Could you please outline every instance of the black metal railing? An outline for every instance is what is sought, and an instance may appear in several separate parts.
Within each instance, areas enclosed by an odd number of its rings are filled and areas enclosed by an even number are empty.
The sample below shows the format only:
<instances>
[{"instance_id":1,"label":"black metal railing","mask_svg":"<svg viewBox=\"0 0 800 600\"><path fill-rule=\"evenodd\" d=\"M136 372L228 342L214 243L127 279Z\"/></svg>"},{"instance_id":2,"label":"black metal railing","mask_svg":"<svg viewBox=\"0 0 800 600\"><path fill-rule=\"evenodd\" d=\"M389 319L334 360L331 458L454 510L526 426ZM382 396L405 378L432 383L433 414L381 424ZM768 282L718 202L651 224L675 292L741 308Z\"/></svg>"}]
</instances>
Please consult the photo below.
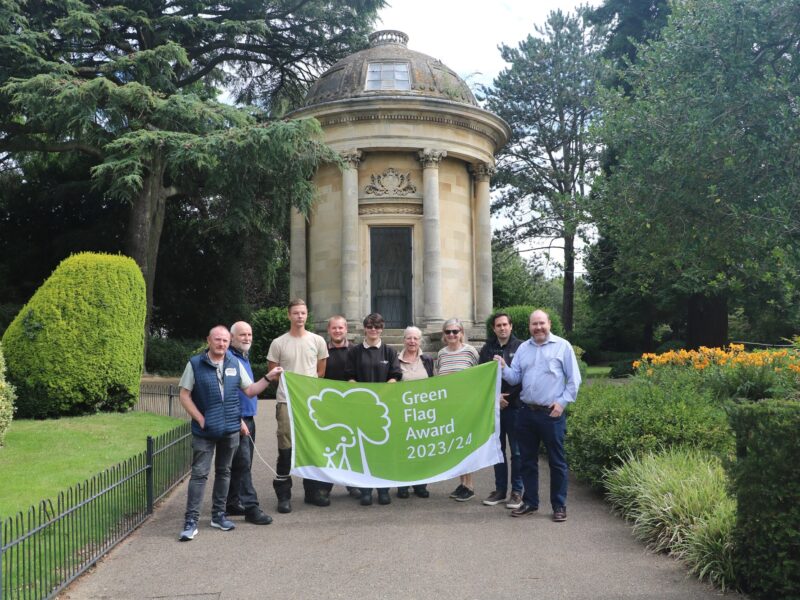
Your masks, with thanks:
<instances>
[{"instance_id":1,"label":"black metal railing","mask_svg":"<svg viewBox=\"0 0 800 600\"><path fill-rule=\"evenodd\" d=\"M133 410L190 420L189 416L183 408L179 399L179 386L164 384L143 383L140 387L140 397Z\"/></svg>"},{"instance_id":2,"label":"black metal railing","mask_svg":"<svg viewBox=\"0 0 800 600\"><path fill-rule=\"evenodd\" d=\"M190 426L187 422L160 436L147 438L147 450L58 495L56 501L46 500L0 522L0 599L32 599L51 598L90 567L101 557L129 534L153 512L154 503L179 483L191 468L191 439Z\"/></svg>"}]
</instances>

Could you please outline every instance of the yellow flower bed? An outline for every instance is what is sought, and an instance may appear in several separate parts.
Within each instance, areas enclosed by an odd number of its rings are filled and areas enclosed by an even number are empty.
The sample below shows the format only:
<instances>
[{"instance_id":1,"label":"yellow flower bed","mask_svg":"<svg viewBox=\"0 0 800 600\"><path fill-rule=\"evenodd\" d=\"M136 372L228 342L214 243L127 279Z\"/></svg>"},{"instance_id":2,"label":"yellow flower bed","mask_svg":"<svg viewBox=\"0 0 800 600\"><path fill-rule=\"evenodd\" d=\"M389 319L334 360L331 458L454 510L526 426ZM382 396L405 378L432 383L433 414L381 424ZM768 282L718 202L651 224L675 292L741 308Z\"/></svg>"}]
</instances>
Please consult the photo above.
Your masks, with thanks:
<instances>
[{"instance_id":1,"label":"yellow flower bed","mask_svg":"<svg viewBox=\"0 0 800 600\"><path fill-rule=\"evenodd\" d=\"M651 377L662 373L666 376L675 369L681 370L688 369L720 392L721 397L727 394L753 396L771 397L778 389L798 389L800 385L800 348L796 343L793 347L774 350L765 350L745 351L743 344L730 344L729 346L718 348L701 347L697 350L675 350L659 354L647 353L633 363L636 374Z\"/></svg>"},{"instance_id":2,"label":"yellow flower bed","mask_svg":"<svg viewBox=\"0 0 800 600\"><path fill-rule=\"evenodd\" d=\"M632 363L635 369L665 366L686 366L698 370L703 370L713 365L722 366L729 365L733 367L741 366L758 367L772 366L778 372L785 368L800 374L800 355L794 348L790 349L745 351L743 344L731 344L727 347L719 348L701 347L697 350L673 350L662 354L646 353L642 355L641 359Z\"/></svg>"}]
</instances>

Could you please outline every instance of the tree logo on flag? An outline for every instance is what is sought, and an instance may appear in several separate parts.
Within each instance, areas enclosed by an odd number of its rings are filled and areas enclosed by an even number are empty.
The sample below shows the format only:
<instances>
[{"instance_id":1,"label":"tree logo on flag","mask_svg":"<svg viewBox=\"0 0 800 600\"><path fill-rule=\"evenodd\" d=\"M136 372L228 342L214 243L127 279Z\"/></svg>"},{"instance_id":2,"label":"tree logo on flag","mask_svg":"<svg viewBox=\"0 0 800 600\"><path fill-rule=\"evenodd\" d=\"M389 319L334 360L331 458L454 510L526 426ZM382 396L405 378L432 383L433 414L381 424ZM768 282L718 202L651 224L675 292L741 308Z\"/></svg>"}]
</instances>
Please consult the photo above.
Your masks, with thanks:
<instances>
[{"instance_id":1,"label":"tree logo on flag","mask_svg":"<svg viewBox=\"0 0 800 600\"><path fill-rule=\"evenodd\" d=\"M365 444L380 446L388 442L391 423L388 407L375 392L362 388L353 388L343 393L327 387L317 395L308 398L309 417L319 430L332 434L330 441L325 447L323 454L326 468L360 471L366 475L370 475ZM347 399L349 405L358 405L358 410L349 411L343 418L342 410L338 410L343 399ZM358 468L352 453L357 446L357 457L360 458L361 469Z\"/></svg>"}]
</instances>

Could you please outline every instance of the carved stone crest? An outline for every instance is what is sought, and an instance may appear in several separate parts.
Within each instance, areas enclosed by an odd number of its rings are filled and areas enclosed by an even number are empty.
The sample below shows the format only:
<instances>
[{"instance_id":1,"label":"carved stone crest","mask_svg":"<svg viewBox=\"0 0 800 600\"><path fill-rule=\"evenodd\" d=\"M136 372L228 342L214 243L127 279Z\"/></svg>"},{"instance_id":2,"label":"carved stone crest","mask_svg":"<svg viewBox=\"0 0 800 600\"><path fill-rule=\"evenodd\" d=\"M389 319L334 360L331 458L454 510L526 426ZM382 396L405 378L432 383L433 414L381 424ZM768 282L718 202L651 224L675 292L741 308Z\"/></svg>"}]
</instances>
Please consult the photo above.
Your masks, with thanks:
<instances>
[{"instance_id":1,"label":"carved stone crest","mask_svg":"<svg viewBox=\"0 0 800 600\"><path fill-rule=\"evenodd\" d=\"M365 186L364 191L366 195L386 197L414 195L417 191L417 188L411 181L410 173L401 173L393 168L388 168L381 174L372 174L370 177L371 183Z\"/></svg>"}]
</instances>

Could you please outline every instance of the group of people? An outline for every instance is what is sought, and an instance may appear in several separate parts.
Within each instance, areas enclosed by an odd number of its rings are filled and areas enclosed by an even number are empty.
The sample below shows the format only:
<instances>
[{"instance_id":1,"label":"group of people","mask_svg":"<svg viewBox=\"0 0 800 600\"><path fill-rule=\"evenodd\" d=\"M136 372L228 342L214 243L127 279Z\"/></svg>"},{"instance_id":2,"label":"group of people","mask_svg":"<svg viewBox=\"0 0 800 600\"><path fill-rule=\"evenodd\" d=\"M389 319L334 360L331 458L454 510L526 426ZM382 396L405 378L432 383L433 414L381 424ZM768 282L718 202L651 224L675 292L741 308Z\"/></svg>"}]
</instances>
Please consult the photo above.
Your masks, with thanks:
<instances>
[{"instance_id":1,"label":"group of people","mask_svg":"<svg viewBox=\"0 0 800 600\"><path fill-rule=\"evenodd\" d=\"M455 317L442 325L443 347L434 359L421 351L422 331L413 325L404 329L403 348L399 353L383 342L384 318L376 312L363 319L364 337L360 344L349 341L347 319L338 315L327 320L328 341L306 329L308 310L304 300L296 299L288 305L289 331L272 342L267 355L267 375L255 382L248 355L252 342L252 329L246 322L237 322L229 329L217 325L208 333L208 350L189 359L180 382L180 401L191 418L193 459L184 524L179 540L191 541L198 532L199 510L213 458L215 471L213 489L211 527L226 531L236 528L229 516L243 516L246 522L265 526L274 520L261 509L251 475L258 396L285 371L341 381L389 383L445 375L494 360L501 365L502 382L500 398L500 442L503 461L494 466L495 488L482 503L489 506L505 503L512 517L528 516L538 511L538 453L541 442L546 445L550 471L550 500L554 522L566 521L567 465L564 450L567 405L575 401L581 380L575 355L570 343L550 332L550 317L541 309L531 313L529 323L530 339L524 343L513 335L510 315L502 312L492 316L494 336L479 351L465 342L464 325ZM279 385L276 406L278 458L273 483L279 513L291 513L292 479L290 475L292 444L287 398ZM305 503L321 507L329 506L332 483L303 479ZM476 497L472 473L462 475L450 498L462 503ZM349 492L363 507L373 504L373 489L348 487ZM392 503L388 487L376 490L379 505ZM426 484L413 485L413 493L420 498L430 497ZM397 498L410 498L410 487L398 487Z\"/></svg>"}]
</instances>

